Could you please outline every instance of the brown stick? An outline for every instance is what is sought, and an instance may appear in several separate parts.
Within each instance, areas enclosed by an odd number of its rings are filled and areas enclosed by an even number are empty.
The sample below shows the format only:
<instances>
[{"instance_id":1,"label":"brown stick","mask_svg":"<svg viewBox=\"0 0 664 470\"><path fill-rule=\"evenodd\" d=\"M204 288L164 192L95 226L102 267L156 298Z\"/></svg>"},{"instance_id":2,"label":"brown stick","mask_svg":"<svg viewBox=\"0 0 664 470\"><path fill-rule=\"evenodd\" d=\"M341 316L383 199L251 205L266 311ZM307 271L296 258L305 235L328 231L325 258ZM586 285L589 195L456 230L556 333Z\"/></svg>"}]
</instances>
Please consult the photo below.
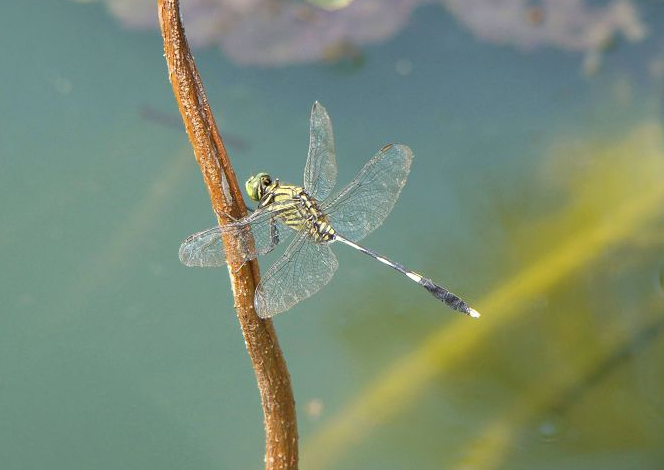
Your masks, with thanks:
<instances>
[{"instance_id":1,"label":"brown stick","mask_svg":"<svg viewBox=\"0 0 664 470\"><path fill-rule=\"evenodd\" d=\"M266 438L266 470L296 470L298 463L298 442L294 400L288 371L271 320L261 320L255 313L253 304L255 288L260 277L256 260L241 266L232 259L238 259L231 242L223 240L229 262L229 268L236 312L255 373L263 407ZM191 143L209 193L212 205L220 224L227 223L229 214L236 219L246 215L246 208L237 181L209 106L205 92L187 43L180 17L178 0L158 0L158 11L170 81Z\"/></svg>"}]
</instances>

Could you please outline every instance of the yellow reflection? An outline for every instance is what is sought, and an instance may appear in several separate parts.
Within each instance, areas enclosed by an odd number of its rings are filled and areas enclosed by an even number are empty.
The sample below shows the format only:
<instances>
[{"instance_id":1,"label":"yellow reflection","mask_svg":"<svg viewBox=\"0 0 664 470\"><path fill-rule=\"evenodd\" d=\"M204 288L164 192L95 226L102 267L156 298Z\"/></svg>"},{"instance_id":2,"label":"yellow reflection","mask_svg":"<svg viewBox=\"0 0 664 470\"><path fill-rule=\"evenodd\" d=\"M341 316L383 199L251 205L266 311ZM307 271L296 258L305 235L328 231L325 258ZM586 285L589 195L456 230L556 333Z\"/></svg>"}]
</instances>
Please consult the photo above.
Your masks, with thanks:
<instances>
[{"instance_id":1,"label":"yellow reflection","mask_svg":"<svg viewBox=\"0 0 664 470\"><path fill-rule=\"evenodd\" d=\"M376 426L391 418L415 401L421 392L433 378L441 376L459 361L471 355L475 347L507 322L528 312L527 303L559 282L584 268L607 249L634 237L657 215L661 214L664 203L664 185L659 181L664 173L664 148L661 130L656 123L644 123L618 141L600 144L578 142L553 148L545 161L552 163L543 175L551 180L565 172L572 181L559 191L567 200L561 202L562 209L529 225L527 238L534 241L533 252L520 270L502 281L476 306L483 315L479 321L471 321L462 317L426 338L419 347L390 366L304 445L302 455L302 468L313 470L325 468L365 437ZM508 420L500 418L488 425L482 434L491 437L492 446L483 462L500 460L501 451L511 438ZM520 407L509 416L522 412Z\"/></svg>"},{"instance_id":2,"label":"yellow reflection","mask_svg":"<svg viewBox=\"0 0 664 470\"><path fill-rule=\"evenodd\" d=\"M489 470L504 467L505 459L515 447L517 432L535 420L543 418L547 411L571 390L576 388L608 361L613 360L616 352L628 347L631 351L634 346L633 339L620 327L615 327L608 341L593 348L578 352L574 362L565 367L550 370L538 380L532 382L532 386L515 396L511 404L500 411L498 415L489 421L466 447L464 460L451 467L462 470L471 468L475 470ZM639 336L643 337L655 330L661 331L663 320L661 319L642 328ZM659 297L650 302L648 310L655 309L660 302ZM652 440L658 440L655 435ZM659 446L656 441L653 446Z\"/></svg>"},{"instance_id":3,"label":"yellow reflection","mask_svg":"<svg viewBox=\"0 0 664 470\"><path fill-rule=\"evenodd\" d=\"M351 4L355 0L307 0L308 2L326 10L333 11L341 9L346 7Z\"/></svg>"}]
</instances>

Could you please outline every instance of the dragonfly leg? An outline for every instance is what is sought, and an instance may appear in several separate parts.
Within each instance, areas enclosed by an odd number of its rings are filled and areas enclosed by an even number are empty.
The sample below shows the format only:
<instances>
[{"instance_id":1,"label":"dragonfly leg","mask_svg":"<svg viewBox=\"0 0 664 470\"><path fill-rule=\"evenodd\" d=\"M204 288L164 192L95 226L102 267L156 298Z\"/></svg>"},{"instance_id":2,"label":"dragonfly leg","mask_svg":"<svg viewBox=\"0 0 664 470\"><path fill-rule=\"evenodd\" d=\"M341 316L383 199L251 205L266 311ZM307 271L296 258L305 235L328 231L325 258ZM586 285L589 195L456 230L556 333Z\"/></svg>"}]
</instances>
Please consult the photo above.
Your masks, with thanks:
<instances>
[{"instance_id":1,"label":"dragonfly leg","mask_svg":"<svg viewBox=\"0 0 664 470\"><path fill-rule=\"evenodd\" d=\"M222 219L229 219L233 222L237 222L239 220L237 219L228 213L220 211L215 209L215 212L218 218Z\"/></svg>"},{"instance_id":2,"label":"dragonfly leg","mask_svg":"<svg viewBox=\"0 0 664 470\"><path fill-rule=\"evenodd\" d=\"M247 253L253 253L253 255L245 255L244 261L238 268L235 272L236 273L246 262L259 256L262 256L273 251L280 241L278 228L277 224L276 219L272 218L270 221L270 242L264 247L259 249L249 250L246 245L248 241L246 238L242 238L240 242L242 245L242 252Z\"/></svg>"},{"instance_id":3,"label":"dragonfly leg","mask_svg":"<svg viewBox=\"0 0 664 470\"><path fill-rule=\"evenodd\" d=\"M270 241L268 245L261 249L256 252L257 256L261 256L271 252L278 245L280 241L278 228L277 226L276 219L272 218L270 221Z\"/></svg>"},{"instance_id":4,"label":"dragonfly leg","mask_svg":"<svg viewBox=\"0 0 664 470\"><path fill-rule=\"evenodd\" d=\"M237 222L241 219L238 219L227 213L216 210L215 211L215 212L219 218L223 218L221 219L227 218L231 220L233 222ZM246 207L246 209L250 214L254 212L254 209L250 208L251 207Z\"/></svg>"},{"instance_id":5,"label":"dragonfly leg","mask_svg":"<svg viewBox=\"0 0 664 470\"><path fill-rule=\"evenodd\" d=\"M261 256L270 252L279 244L279 234L277 225L275 219L271 219L270 224L270 238L271 242L268 246L260 250L258 250L256 254L259 256ZM247 258L234 272L236 274L248 260Z\"/></svg>"},{"instance_id":6,"label":"dragonfly leg","mask_svg":"<svg viewBox=\"0 0 664 470\"><path fill-rule=\"evenodd\" d=\"M272 218L270 224L270 232L271 240L272 244L270 248L270 252L279 242L279 234L277 226L274 218Z\"/></svg>"}]
</instances>

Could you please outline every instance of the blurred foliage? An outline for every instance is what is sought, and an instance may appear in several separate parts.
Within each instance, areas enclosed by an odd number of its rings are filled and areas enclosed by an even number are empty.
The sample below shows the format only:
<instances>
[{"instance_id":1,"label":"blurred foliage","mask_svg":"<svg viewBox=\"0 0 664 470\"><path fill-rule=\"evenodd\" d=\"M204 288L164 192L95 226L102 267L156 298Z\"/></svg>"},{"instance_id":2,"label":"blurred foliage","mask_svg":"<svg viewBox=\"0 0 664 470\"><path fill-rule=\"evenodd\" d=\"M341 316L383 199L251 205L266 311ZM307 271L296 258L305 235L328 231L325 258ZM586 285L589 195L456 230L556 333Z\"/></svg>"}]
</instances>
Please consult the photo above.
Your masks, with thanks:
<instances>
[{"instance_id":1,"label":"blurred foliage","mask_svg":"<svg viewBox=\"0 0 664 470\"><path fill-rule=\"evenodd\" d=\"M310 469L326 468L360 442L378 425L383 425L405 409L416 404L429 383L461 369L505 368L520 372L514 380L520 385L496 401L491 416L468 434L469 442L458 468L494 469L502 467L524 423L547 419L545 412L570 390L585 382L597 367L630 339L630 330L623 327L620 318L612 318L603 310L604 304L594 305L589 287L561 301L550 302L549 298L559 285L582 279L585 272L592 273L608 253L630 243L654 226L664 204L664 186L660 183L664 168L664 140L659 123L645 123L613 141L568 141L552 147L541 174L541 185L556 184L551 190L559 194L558 202L551 212L514 227L513 238L520 265L516 272L504 272L504 280L476 304L483 317L477 322L459 318L425 338L418 348L400 358L370 382L364 390L326 423L321 430L306 442L303 451L303 467ZM635 328L640 329L662 315L661 291L638 293L656 299L645 305ZM540 326L530 324L526 330L509 337L523 343L516 346L512 340L506 349L498 348L494 338L534 314ZM608 302L620 305L620 299L631 286L616 285L605 289ZM656 448L658 437L645 438L643 444ZM637 421L632 425L645 427L649 424ZM632 315L627 309L613 314Z\"/></svg>"}]
</instances>

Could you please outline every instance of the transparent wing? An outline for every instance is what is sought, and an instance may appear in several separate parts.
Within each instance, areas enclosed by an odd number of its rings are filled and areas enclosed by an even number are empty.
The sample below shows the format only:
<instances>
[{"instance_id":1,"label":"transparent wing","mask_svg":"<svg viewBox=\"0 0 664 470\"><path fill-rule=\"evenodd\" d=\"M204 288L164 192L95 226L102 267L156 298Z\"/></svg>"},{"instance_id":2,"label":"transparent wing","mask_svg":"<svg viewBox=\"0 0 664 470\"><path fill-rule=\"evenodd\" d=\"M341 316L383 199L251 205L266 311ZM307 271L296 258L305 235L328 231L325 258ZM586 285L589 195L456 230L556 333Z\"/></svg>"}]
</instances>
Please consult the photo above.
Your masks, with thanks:
<instances>
[{"instance_id":1,"label":"transparent wing","mask_svg":"<svg viewBox=\"0 0 664 470\"><path fill-rule=\"evenodd\" d=\"M359 241L382 224L391 211L402 189L406 182L413 156L409 147L397 144L391 144L384 147L367 163L354 180L334 196L322 203L322 209L328 216L334 228L343 236L352 241Z\"/></svg>"},{"instance_id":2,"label":"transparent wing","mask_svg":"<svg viewBox=\"0 0 664 470\"><path fill-rule=\"evenodd\" d=\"M206 267L215 267L223 265L226 261L222 236L228 234L235 245L235 250L244 262L255 258L271 251L279 243L287 239L292 235L293 231L282 223L277 216L289 208L291 204L276 203L263 210L258 210L246 217L236 222L222 226L218 226L189 236L181 245L179 251L180 261L187 266Z\"/></svg>"},{"instance_id":3,"label":"transparent wing","mask_svg":"<svg viewBox=\"0 0 664 470\"><path fill-rule=\"evenodd\" d=\"M303 229L296 237L281 258L269 269L260 282L256 290L254 304L258 315L263 318L268 318L287 310L297 303L311 296L329 282L338 266L337 260L328 243L314 243Z\"/></svg>"},{"instance_id":4,"label":"transparent wing","mask_svg":"<svg viewBox=\"0 0 664 470\"><path fill-rule=\"evenodd\" d=\"M315 102L312 108L310 122L310 142L304 177L304 187L308 194L321 201L328 197L336 183L337 172L332 125L326 110L320 103Z\"/></svg>"}]
</instances>

